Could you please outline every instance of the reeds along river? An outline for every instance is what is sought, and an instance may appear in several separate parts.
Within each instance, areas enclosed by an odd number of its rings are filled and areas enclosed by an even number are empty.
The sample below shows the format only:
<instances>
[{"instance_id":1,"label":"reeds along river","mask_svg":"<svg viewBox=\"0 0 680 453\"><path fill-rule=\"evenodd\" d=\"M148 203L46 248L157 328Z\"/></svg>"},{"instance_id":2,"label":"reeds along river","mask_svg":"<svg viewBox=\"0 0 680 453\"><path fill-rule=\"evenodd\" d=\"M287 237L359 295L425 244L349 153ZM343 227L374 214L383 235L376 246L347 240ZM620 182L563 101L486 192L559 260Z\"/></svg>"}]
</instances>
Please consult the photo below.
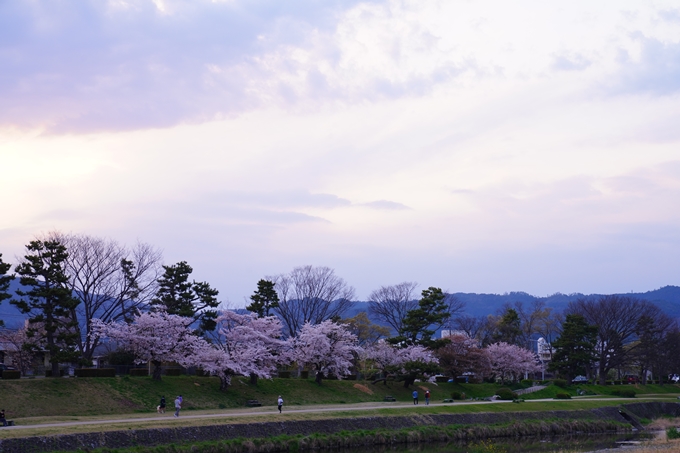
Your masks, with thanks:
<instances>
[{"instance_id":1,"label":"reeds along river","mask_svg":"<svg viewBox=\"0 0 680 453\"><path fill-rule=\"evenodd\" d=\"M330 450L334 453L584 453L616 448L634 442L650 440L653 435L648 433L638 434L587 434L546 437L529 437L518 439L486 439L464 442L431 443L385 446L377 446L362 448Z\"/></svg>"}]
</instances>

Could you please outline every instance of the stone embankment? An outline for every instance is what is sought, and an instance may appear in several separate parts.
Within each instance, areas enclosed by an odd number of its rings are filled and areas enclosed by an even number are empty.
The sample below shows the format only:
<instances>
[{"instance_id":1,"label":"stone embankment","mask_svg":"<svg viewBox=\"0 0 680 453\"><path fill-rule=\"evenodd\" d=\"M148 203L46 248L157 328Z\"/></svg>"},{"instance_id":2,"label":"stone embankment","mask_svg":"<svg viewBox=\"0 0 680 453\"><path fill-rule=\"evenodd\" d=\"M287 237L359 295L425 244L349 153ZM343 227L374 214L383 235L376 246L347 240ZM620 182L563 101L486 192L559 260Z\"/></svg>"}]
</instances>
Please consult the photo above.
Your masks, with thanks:
<instances>
[{"instance_id":1,"label":"stone embankment","mask_svg":"<svg viewBox=\"0 0 680 453\"><path fill-rule=\"evenodd\" d=\"M470 439L503 436L525 436L537 434L565 434L571 432L597 432L632 429L639 424L639 418L655 418L665 415L679 416L680 412L680 403L650 403L627 404L621 408L607 407L589 410L567 411L419 415L386 417L365 417L319 420L214 425L208 426L112 431L107 432L33 437L0 440L0 453L39 453L57 451L87 451L97 448L119 448L241 439L269 439L279 437L287 440L274 444L270 443L257 449L252 441L244 446L242 451L278 451L315 449L324 448L323 442L316 441L311 444L300 436L326 435L333 439L324 446L338 446L338 440L344 437L356 439L341 446L437 441L452 439ZM403 434L408 429L420 430L418 435Z\"/></svg>"}]
</instances>

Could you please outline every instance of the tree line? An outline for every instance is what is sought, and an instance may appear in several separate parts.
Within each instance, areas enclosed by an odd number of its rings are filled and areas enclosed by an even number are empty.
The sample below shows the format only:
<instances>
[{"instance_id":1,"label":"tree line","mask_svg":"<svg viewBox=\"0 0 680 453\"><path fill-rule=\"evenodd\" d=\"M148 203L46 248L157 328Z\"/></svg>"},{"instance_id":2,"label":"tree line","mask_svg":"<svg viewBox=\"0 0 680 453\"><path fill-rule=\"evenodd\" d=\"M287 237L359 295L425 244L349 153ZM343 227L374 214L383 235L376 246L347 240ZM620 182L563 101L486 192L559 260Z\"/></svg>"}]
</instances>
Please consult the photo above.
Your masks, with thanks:
<instances>
[{"instance_id":1,"label":"tree line","mask_svg":"<svg viewBox=\"0 0 680 453\"><path fill-rule=\"evenodd\" d=\"M28 316L28 328L2 332L5 342L17 345L15 362L28 367L31 352L48 351L53 375L58 375L59 363L91 364L96 349L102 342L132 354L135 361L154 364L154 378L160 378L161 362L172 361L199 368L220 377L226 389L232 376L269 377L277 367L296 365L315 371L318 383L327 375L343 376L367 360L382 374L399 373L407 386L415 379L444 372L455 377L464 374L487 379L515 380L542 369L532 346L539 334L552 344L549 369L569 379L581 373L605 381L612 372L635 369L644 380L650 370L655 377L679 370L677 362L668 349L680 340L677 325L652 303L616 296L577 300L563 313L556 313L540 300L526 306L520 302L478 319L464 315L464 304L439 288L429 287L416 298L417 283L409 282L380 287L369 295L368 312L343 319L354 300L354 289L328 267L300 266L288 273L260 278L245 313L219 309L218 291L208 283L191 280L192 268L186 261L163 266L160 252L146 243L127 248L112 240L54 232L31 241L13 272L0 253L0 302L7 300ZM17 277L21 286L15 295L9 294L9 283ZM435 336L443 328L452 334L444 339Z\"/></svg>"}]
</instances>

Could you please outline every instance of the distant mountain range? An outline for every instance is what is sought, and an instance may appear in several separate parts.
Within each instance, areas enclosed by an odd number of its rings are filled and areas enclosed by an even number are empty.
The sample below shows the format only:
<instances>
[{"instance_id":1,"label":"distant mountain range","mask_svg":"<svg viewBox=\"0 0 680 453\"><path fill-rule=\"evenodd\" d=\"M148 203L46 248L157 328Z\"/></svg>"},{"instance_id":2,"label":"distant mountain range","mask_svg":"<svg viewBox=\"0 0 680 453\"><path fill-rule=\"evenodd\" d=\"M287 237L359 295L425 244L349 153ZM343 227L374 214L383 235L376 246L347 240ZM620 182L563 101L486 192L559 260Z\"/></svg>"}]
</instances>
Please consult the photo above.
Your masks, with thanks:
<instances>
[{"instance_id":1,"label":"distant mountain range","mask_svg":"<svg viewBox=\"0 0 680 453\"><path fill-rule=\"evenodd\" d=\"M558 293L545 297L537 297L524 292L510 292L512 293L499 294L455 293L456 298L465 303L464 313L468 315L477 317L495 313L505 304L513 304L519 300L527 305L536 300L544 300L547 306L558 312L563 311L570 302L582 298L598 297L598 294L591 294L587 295L579 293L569 294L569 295ZM618 295L633 297L653 302L667 314L672 317L680 320L680 286L666 286L658 289L642 293L627 293ZM6 327L15 328L23 325L25 316L6 300L0 306L0 319L4 320ZM368 309L368 302L358 301L345 316L352 317L357 313ZM12 283L11 292L19 287L17 280Z\"/></svg>"},{"instance_id":2,"label":"distant mountain range","mask_svg":"<svg viewBox=\"0 0 680 453\"><path fill-rule=\"evenodd\" d=\"M456 297L465 304L464 313L475 317L493 314L505 304L513 304L518 301L522 301L526 307L535 300L544 300L547 306L558 312L562 312L567 306L571 302L581 298L594 298L602 295L596 294L586 294L576 293L567 295L558 293L545 297L537 297L524 292L513 292L502 294L453 293ZM632 297L652 302L673 318L680 319L680 286L666 286L659 289L642 293L626 293L617 295ZM367 311L369 302L357 302L353 307L350 316L362 311Z\"/></svg>"}]
</instances>

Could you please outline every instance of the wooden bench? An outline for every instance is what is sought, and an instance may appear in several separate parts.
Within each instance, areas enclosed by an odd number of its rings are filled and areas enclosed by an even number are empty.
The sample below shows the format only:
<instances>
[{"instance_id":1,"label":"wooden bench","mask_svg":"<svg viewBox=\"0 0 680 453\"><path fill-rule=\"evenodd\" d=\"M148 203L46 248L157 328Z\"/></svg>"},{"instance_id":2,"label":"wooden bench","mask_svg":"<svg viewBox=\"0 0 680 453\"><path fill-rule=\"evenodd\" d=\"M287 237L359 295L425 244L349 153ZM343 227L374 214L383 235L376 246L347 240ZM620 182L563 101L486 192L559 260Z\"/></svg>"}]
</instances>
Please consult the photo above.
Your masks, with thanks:
<instances>
[{"instance_id":1,"label":"wooden bench","mask_svg":"<svg viewBox=\"0 0 680 453\"><path fill-rule=\"evenodd\" d=\"M385 396L383 401L396 402L396 398L392 396Z\"/></svg>"},{"instance_id":2,"label":"wooden bench","mask_svg":"<svg viewBox=\"0 0 680 453\"><path fill-rule=\"evenodd\" d=\"M246 406L249 407L259 407L263 405L257 400L247 400Z\"/></svg>"}]
</instances>

